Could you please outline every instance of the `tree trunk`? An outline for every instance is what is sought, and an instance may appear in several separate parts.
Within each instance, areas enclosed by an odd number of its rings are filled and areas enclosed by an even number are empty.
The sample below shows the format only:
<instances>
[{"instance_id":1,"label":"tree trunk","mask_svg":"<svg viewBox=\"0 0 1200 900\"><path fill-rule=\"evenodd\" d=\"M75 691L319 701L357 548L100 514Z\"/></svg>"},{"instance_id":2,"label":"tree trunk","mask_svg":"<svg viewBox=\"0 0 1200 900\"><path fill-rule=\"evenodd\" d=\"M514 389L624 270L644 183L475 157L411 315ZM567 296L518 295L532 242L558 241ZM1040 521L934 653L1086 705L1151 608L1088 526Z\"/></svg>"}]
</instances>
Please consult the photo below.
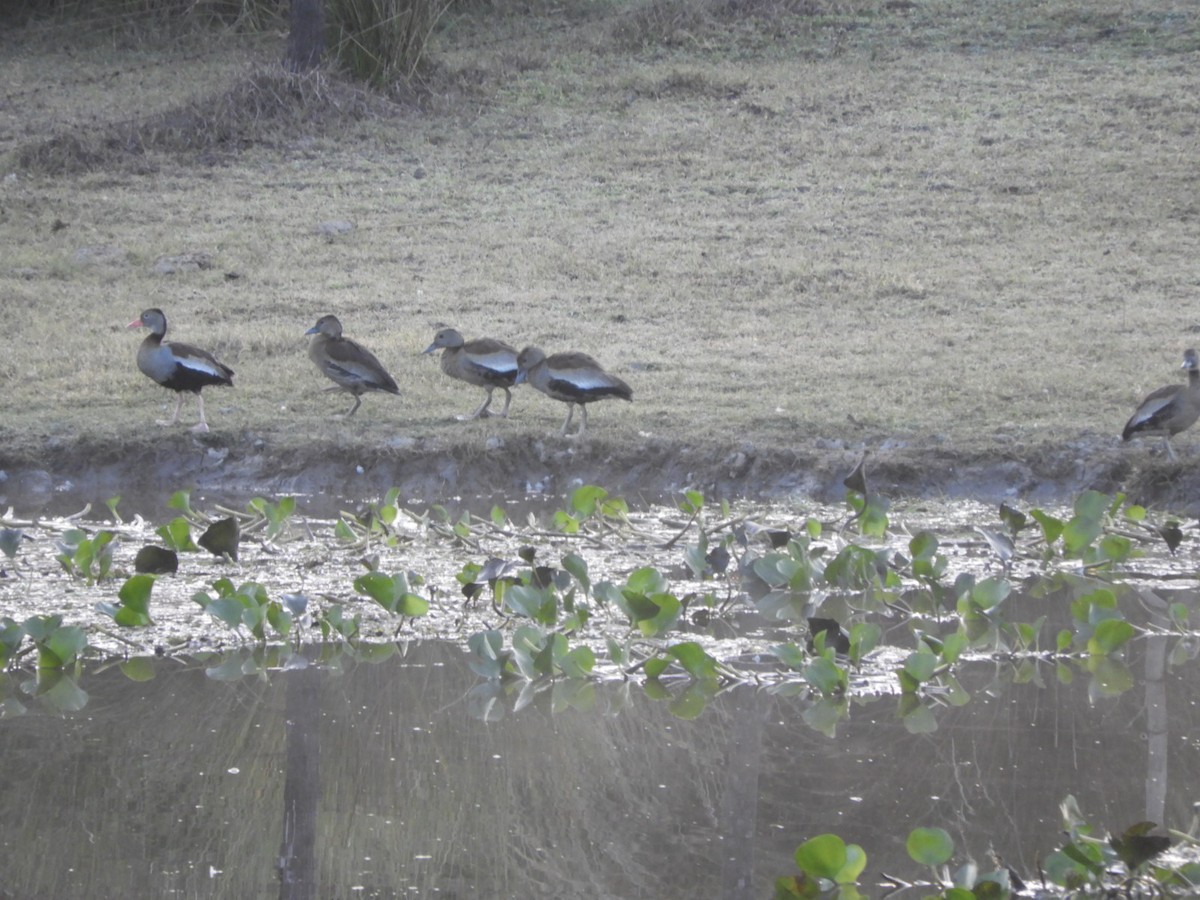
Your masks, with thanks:
<instances>
[{"instance_id":1,"label":"tree trunk","mask_svg":"<svg viewBox=\"0 0 1200 900\"><path fill-rule=\"evenodd\" d=\"M284 65L287 70L294 73L307 72L317 67L323 54L325 42L323 0L291 0L290 31Z\"/></svg>"}]
</instances>

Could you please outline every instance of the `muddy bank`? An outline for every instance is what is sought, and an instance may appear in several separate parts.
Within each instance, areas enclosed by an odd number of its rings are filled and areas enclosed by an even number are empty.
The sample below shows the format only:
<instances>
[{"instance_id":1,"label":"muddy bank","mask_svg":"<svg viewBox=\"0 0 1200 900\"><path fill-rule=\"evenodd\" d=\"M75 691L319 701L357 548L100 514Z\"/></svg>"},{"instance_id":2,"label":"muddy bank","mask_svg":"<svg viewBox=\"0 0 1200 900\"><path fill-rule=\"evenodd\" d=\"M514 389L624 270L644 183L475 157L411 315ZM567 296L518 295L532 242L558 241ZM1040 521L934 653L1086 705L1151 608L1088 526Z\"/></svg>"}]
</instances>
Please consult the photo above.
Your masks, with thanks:
<instances>
[{"instance_id":1,"label":"muddy bank","mask_svg":"<svg viewBox=\"0 0 1200 900\"><path fill-rule=\"evenodd\" d=\"M655 499L695 487L712 499L762 499L809 498L826 503L842 500L842 480L866 451L871 486L889 497L1062 502L1088 487L1108 492L1123 490L1135 501L1189 514L1200 512L1200 475L1188 456L1174 464L1144 446L1123 446L1106 435L1032 446L1000 443L985 449L960 449L940 443L894 440L852 444L820 440L784 447L742 441L721 445L650 439L631 447L606 442L602 434L580 444L555 437L518 436L478 443L427 438L409 440L387 447L302 441L288 436L218 433L201 436L179 433L125 441L90 439L0 450L0 504L28 513L69 511L121 494L123 511L150 513L171 492L185 487L208 497L306 495L313 506L378 497L397 486L409 502L442 502L559 495L582 483L596 483L633 501Z\"/></svg>"}]
</instances>

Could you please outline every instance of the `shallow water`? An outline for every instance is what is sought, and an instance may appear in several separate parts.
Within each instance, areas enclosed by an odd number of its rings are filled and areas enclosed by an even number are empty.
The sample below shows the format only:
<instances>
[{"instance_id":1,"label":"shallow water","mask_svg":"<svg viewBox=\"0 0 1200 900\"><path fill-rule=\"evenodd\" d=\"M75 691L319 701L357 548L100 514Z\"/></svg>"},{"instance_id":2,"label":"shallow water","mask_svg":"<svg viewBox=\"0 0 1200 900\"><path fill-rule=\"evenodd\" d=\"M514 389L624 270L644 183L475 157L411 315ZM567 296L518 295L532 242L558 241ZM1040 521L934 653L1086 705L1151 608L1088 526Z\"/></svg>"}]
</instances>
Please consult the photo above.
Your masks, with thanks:
<instances>
[{"instance_id":1,"label":"shallow water","mask_svg":"<svg viewBox=\"0 0 1200 900\"><path fill-rule=\"evenodd\" d=\"M964 707L933 707L931 732L912 733L892 696L859 697L832 738L805 723L813 700L743 684L713 698L697 718L684 721L634 683L547 686L516 712L517 695L481 683L467 667L462 648L442 642L414 643L370 664L344 656L305 668L259 669L250 652L208 662L156 659L149 680L133 681L115 666L83 678L89 701L78 714L59 714L26 697L30 714L4 720L0 860L5 890L14 897L399 897L762 897L776 876L793 873L792 852L806 838L829 830L861 845L869 858L863 885L875 884L879 873L913 874L902 840L913 826L941 824L985 868L991 850L1028 878L1060 837L1059 803L1070 793L1093 823L1116 830L1144 819L1187 828L1200 782L1200 690L1195 665L1173 671L1167 663L1168 637L1140 641L1128 664L1138 683L1115 696L1097 696L1085 676L1063 685L1045 662L1017 684L1018 664L985 662L965 666L960 679L974 697ZM286 858L288 878L314 886L283 885L279 861ZM239 665L253 674L228 677Z\"/></svg>"},{"instance_id":2,"label":"shallow water","mask_svg":"<svg viewBox=\"0 0 1200 900\"><path fill-rule=\"evenodd\" d=\"M58 536L77 521L33 524L0 582L0 615L55 611L88 628L93 648L73 678L27 668L0 675L0 895L40 897L763 897L777 877L795 873L795 846L826 831L863 846L868 858L861 885L878 894L882 872L910 880L927 875L907 855L903 840L914 826L942 826L956 841L955 866L973 858L986 872L995 853L1027 881L1035 881L1040 860L1062 845L1060 804L1071 795L1101 836L1144 820L1191 830L1200 772L1196 635L1171 629L1169 602L1195 610L1197 547L1189 541L1173 557L1154 544L1118 578L1121 609L1139 632L1120 652L1097 658L1045 653L1059 630L1073 628L1069 602L1107 583L1024 555L1007 575L1020 589L1004 602L1003 620L1026 623L1046 615L1037 654L981 647L955 665L956 691L929 684L916 695L901 695L895 672L918 641L914 629L945 635L957 620L903 607L914 599L900 593L885 605L844 591L771 592L743 577L696 582L681 559L691 536L665 547L688 517L662 507L633 513L630 527L573 537L554 532L545 519L495 527L475 521L467 538L400 516L389 543L340 543L332 521L298 518L278 541L244 538L238 565L200 553L181 554L179 572L155 582L152 629L118 629L95 605L113 598L135 552L162 522L84 523L117 530L116 577L91 584L65 573L55 558ZM713 593L731 604L708 619L685 618L665 640L633 640L642 656L675 641L697 641L736 675L718 688L670 672L657 682L604 660L605 637L629 640L630 626L614 609L600 609L571 646L590 645L601 657L594 678L500 684L482 679L470 668L466 637L482 629L514 627L484 599L465 605L454 577L465 562L512 557L527 543L551 565L572 551L586 557L592 577L619 582L640 565L660 568L677 595ZM206 615L190 598L220 578L260 581L272 597L292 591L363 614L366 643L302 644L261 647ZM845 702L824 698L767 651L777 643L805 644L807 615L877 619L884 641L852 674ZM915 504L892 512L891 550L904 551L912 532L932 527L949 559L947 579L1003 571L970 524L993 524L989 507ZM350 587L366 560L386 571L418 571L432 605L428 617L399 622ZM707 513L798 530L808 517L844 521L842 509L807 505ZM843 539L831 527L821 538L835 548Z\"/></svg>"}]
</instances>

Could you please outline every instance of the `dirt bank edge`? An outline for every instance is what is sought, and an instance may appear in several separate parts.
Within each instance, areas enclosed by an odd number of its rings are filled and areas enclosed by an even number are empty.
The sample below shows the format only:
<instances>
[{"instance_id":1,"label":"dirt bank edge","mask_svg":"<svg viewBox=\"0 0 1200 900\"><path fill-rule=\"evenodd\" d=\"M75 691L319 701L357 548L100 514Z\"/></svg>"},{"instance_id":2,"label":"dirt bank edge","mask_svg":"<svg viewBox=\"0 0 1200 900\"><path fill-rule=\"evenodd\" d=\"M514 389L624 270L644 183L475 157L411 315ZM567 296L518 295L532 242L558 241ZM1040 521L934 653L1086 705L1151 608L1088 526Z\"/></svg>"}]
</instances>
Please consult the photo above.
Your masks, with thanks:
<instances>
[{"instance_id":1,"label":"dirt bank edge","mask_svg":"<svg viewBox=\"0 0 1200 900\"><path fill-rule=\"evenodd\" d=\"M487 441L416 438L381 447L353 441L298 440L293 437L227 433L196 436L180 433L133 439L88 438L47 440L38 445L0 445L0 504L38 513L54 503L99 502L115 495L144 497L186 488L214 495L297 495L370 500L397 486L406 499L419 502L561 494L580 484L598 484L630 500L654 500L694 487L712 499L811 499L837 502L845 492L841 482L866 453L871 487L890 497L1065 502L1083 490L1124 491L1134 501L1190 515L1200 512L1200 471L1187 454L1175 464L1143 447L1124 447L1107 436L1084 436L1072 441L959 448L942 442L889 439L853 444L820 440L782 446L749 441L718 443L656 438L620 445L598 436L579 442L553 437L518 436Z\"/></svg>"}]
</instances>

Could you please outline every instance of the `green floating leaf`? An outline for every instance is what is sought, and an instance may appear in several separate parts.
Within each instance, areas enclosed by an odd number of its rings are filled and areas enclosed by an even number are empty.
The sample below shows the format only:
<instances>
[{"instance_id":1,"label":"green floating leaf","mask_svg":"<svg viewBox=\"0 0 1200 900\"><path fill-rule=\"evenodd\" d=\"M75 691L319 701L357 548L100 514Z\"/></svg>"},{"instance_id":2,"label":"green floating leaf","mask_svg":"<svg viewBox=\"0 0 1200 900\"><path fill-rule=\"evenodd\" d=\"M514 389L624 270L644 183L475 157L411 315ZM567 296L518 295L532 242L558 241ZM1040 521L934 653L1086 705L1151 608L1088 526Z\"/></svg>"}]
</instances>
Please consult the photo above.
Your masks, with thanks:
<instances>
[{"instance_id":1,"label":"green floating leaf","mask_svg":"<svg viewBox=\"0 0 1200 900\"><path fill-rule=\"evenodd\" d=\"M838 875L846 867L848 859L848 849L846 844L838 835L828 834L819 835L804 842L796 849L794 857L797 867L806 874L812 877L836 881Z\"/></svg>"},{"instance_id":2,"label":"green floating leaf","mask_svg":"<svg viewBox=\"0 0 1200 900\"><path fill-rule=\"evenodd\" d=\"M938 866L948 862L953 855L954 845L950 835L943 828L916 828L910 834L906 842L906 849L912 859L921 865Z\"/></svg>"},{"instance_id":3,"label":"green floating leaf","mask_svg":"<svg viewBox=\"0 0 1200 900\"><path fill-rule=\"evenodd\" d=\"M170 522L156 529L156 533L162 538L167 547L179 552L191 552L197 549L191 535L191 524L186 518L178 517Z\"/></svg>"},{"instance_id":4,"label":"green floating leaf","mask_svg":"<svg viewBox=\"0 0 1200 900\"><path fill-rule=\"evenodd\" d=\"M1092 636L1088 641L1088 652L1092 654L1104 655L1113 652L1130 639L1135 633L1134 627L1122 619L1105 619L1097 624Z\"/></svg>"},{"instance_id":5,"label":"green floating leaf","mask_svg":"<svg viewBox=\"0 0 1200 900\"><path fill-rule=\"evenodd\" d=\"M718 680L718 661L709 654L696 642L685 642L669 646L665 652L673 658L696 680L714 682Z\"/></svg>"},{"instance_id":6,"label":"green floating leaf","mask_svg":"<svg viewBox=\"0 0 1200 900\"><path fill-rule=\"evenodd\" d=\"M0 531L0 552L10 559L15 558L17 552L25 535L20 529L10 528L2 528Z\"/></svg>"}]
</instances>

